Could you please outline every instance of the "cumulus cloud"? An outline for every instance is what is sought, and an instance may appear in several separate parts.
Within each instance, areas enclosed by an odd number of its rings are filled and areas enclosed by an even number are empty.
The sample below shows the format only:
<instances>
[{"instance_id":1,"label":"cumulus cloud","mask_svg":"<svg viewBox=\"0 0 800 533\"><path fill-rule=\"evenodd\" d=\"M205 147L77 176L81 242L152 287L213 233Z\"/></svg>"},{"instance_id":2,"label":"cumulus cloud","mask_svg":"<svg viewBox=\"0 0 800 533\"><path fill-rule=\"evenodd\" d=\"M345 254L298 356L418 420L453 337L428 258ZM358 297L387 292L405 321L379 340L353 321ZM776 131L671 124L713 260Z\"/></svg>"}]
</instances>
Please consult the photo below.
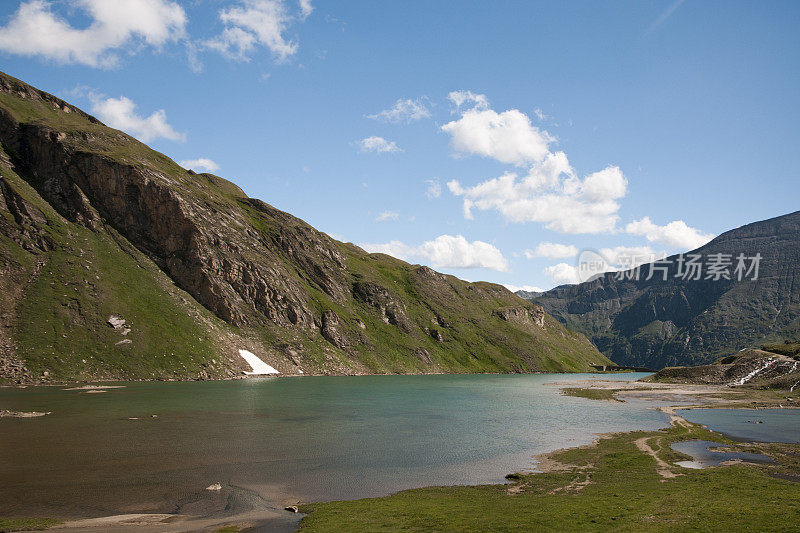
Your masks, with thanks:
<instances>
[{"instance_id":1,"label":"cumulus cloud","mask_svg":"<svg viewBox=\"0 0 800 533\"><path fill-rule=\"evenodd\" d=\"M546 267L543 272L550 277L556 284L573 284L581 282L577 267L566 263L558 263L558 264Z\"/></svg>"},{"instance_id":2,"label":"cumulus cloud","mask_svg":"<svg viewBox=\"0 0 800 533\"><path fill-rule=\"evenodd\" d=\"M576 177L567 162L563 151L555 154L549 154L542 164L534 166L527 175L521 177L516 173L509 172L498 178L488 180L472 187L464 187L456 180L448 181L448 189L455 195L464 197L464 216L469 219L473 217L473 209L498 211L507 219L513 222L542 222L547 228L563 233L599 233L613 231L618 220L619 200L626 194L627 181L618 167L610 167L589 175L582 180Z\"/></svg>"},{"instance_id":3,"label":"cumulus cloud","mask_svg":"<svg viewBox=\"0 0 800 533\"><path fill-rule=\"evenodd\" d=\"M442 189L440 182L436 179L431 180L425 180L428 186L426 190L426 197L429 199L440 198Z\"/></svg>"},{"instance_id":4,"label":"cumulus cloud","mask_svg":"<svg viewBox=\"0 0 800 533\"><path fill-rule=\"evenodd\" d=\"M542 161L549 152L549 144L555 140L546 132L532 125L528 116L518 110L514 109L498 113L494 110L476 107L462 113L461 118L443 125L440 129L451 136L451 147L457 153L474 154L495 159L501 162L519 165Z\"/></svg>"},{"instance_id":5,"label":"cumulus cloud","mask_svg":"<svg viewBox=\"0 0 800 533\"><path fill-rule=\"evenodd\" d=\"M656 225L649 217L645 217L639 220L631 222L625 227L625 231L630 234L645 236L648 241L661 243L673 248L688 249L695 249L705 244L715 237L713 234L704 233L698 229L688 226L684 221L680 220L673 221L663 226Z\"/></svg>"},{"instance_id":6,"label":"cumulus cloud","mask_svg":"<svg viewBox=\"0 0 800 533\"><path fill-rule=\"evenodd\" d=\"M461 112L460 118L444 125L441 129L451 137L451 147L458 154L473 154L521 167L526 167L527 171L509 171L499 177L468 187L455 180L448 182L448 188L454 195L463 197L463 211L465 218L472 219L474 210L496 210L510 222L540 222L550 229L564 233L601 233L615 230L619 217L620 201L627 193L627 180L619 167L610 165L581 179L572 168L564 151L551 151L550 145L556 141L549 133L532 125L530 118L519 110L513 109L499 113L485 106L485 98L476 98L472 93L464 92L454 97L452 92L450 98L459 107L469 100L478 102L471 108Z\"/></svg>"},{"instance_id":7,"label":"cumulus cloud","mask_svg":"<svg viewBox=\"0 0 800 533\"><path fill-rule=\"evenodd\" d=\"M442 126L442 130L451 135L451 145L456 152L470 153L492 158L504 163L530 166L526 175L510 171L498 178L488 180L471 187L463 187L456 179L449 182L448 187L453 194L464 197L463 209L465 218L472 218L473 209L498 211L511 222L541 222L548 228L565 233L599 233L613 230L618 222L619 199L625 196L628 182L618 167L612 166L588 175L582 180L576 176L564 152L550 152L550 145L554 140L548 133L533 126L529 118L516 109L498 113L490 109L473 108L462 113L461 118Z\"/></svg>"},{"instance_id":8,"label":"cumulus cloud","mask_svg":"<svg viewBox=\"0 0 800 533\"><path fill-rule=\"evenodd\" d=\"M213 172L219 169L219 165L209 158L205 158L201 157L196 159L182 160L178 163L183 167L196 171L207 172Z\"/></svg>"},{"instance_id":9,"label":"cumulus cloud","mask_svg":"<svg viewBox=\"0 0 800 533\"><path fill-rule=\"evenodd\" d=\"M457 91L451 91L448 95L448 99L455 107L457 112L462 106L466 107L470 107L474 109L485 109L489 107L489 103L487 97L482 94L477 94L470 91L462 90Z\"/></svg>"},{"instance_id":10,"label":"cumulus cloud","mask_svg":"<svg viewBox=\"0 0 800 533\"><path fill-rule=\"evenodd\" d=\"M531 259L538 257L544 257L550 259L557 259L577 256L578 250L576 246L547 242L542 242L534 250L525 250L524 254L526 258Z\"/></svg>"},{"instance_id":11,"label":"cumulus cloud","mask_svg":"<svg viewBox=\"0 0 800 533\"><path fill-rule=\"evenodd\" d=\"M419 246L410 246L400 241L393 241L381 244L359 244L362 248L371 253L384 253L408 261L418 260L429 264L435 268L483 268L499 271L508 271L508 263L498 248L489 243L476 240L471 242L461 235L454 236L448 235L442 235Z\"/></svg>"},{"instance_id":12,"label":"cumulus cloud","mask_svg":"<svg viewBox=\"0 0 800 533\"><path fill-rule=\"evenodd\" d=\"M384 211L379 215L375 218L376 221L397 220L399 216L398 213L390 211L386 210L388 211Z\"/></svg>"},{"instance_id":13,"label":"cumulus cloud","mask_svg":"<svg viewBox=\"0 0 800 533\"><path fill-rule=\"evenodd\" d=\"M425 118L430 117L430 111L423 99L398 99L392 107L371 115L367 115L367 118L395 123L408 123Z\"/></svg>"},{"instance_id":14,"label":"cumulus cloud","mask_svg":"<svg viewBox=\"0 0 800 533\"><path fill-rule=\"evenodd\" d=\"M205 42L205 47L218 51L226 57L240 61L248 61L250 56L257 47L262 46L268 49L278 61L283 61L297 52L298 46L296 42L285 38L284 33L292 19L283 0L242 0L238 5L220 10L219 19L225 27L221 34ZM310 14L311 2L300 2L301 18Z\"/></svg>"},{"instance_id":15,"label":"cumulus cloud","mask_svg":"<svg viewBox=\"0 0 800 533\"><path fill-rule=\"evenodd\" d=\"M371 136L361 140L356 143L362 152L391 153L401 152L403 150L398 147L394 141L389 141L382 137L376 136Z\"/></svg>"},{"instance_id":16,"label":"cumulus cloud","mask_svg":"<svg viewBox=\"0 0 800 533\"><path fill-rule=\"evenodd\" d=\"M156 139L162 138L175 141L185 141L185 133L179 133L168 123L165 111L160 109L145 117L138 114L136 110L136 104L130 99L124 96L117 98L106 98L96 95L90 95L92 102L92 112L102 121L109 126L126 132L143 142L149 142Z\"/></svg>"},{"instance_id":17,"label":"cumulus cloud","mask_svg":"<svg viewBox=\"0 0 800 533\"><path fill-rule=\"evenodd\" d=\"M38 56L64 64L81 64L93 67L110 68L118 65L120 59L115 52L124 47L127 53L140 43L154 47L159 47L170 41L179 40L185 36L186 15L182 7L176 2L164 0L68 0L68 6L84 12L90 23L84 28L76 28L53 11L55 3L45 0L29 0L21 3L6 25L0 29L0 50L24 56Z\"/></svg>"}]
</instances>

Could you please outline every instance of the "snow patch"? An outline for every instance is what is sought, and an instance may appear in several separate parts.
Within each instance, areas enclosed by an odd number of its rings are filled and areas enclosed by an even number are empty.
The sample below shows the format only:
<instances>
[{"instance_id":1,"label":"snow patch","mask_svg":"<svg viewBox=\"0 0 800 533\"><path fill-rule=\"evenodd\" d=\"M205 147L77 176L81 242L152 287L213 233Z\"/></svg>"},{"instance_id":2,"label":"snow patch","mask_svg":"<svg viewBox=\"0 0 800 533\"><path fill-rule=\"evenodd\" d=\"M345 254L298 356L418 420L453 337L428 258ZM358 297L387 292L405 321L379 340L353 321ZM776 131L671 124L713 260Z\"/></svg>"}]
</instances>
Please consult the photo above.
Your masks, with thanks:
<instances>
[{"instance_id":1,"label":"snow patch","mask_svg":"<svg viewBox=\"0 0 800 533\"><path fill-rule=\"evenodd\" d=\"M260 375L279 374L279 371L267 364L254 354L246 350L240 349L239 353L244 360L250 365L253 371L249 372L245 371L245 375Z\"/></svg>"},{"instance_id":2,"label":"snow patch","mask_svg":"<svg viewBox=\"0 0 800 533\"><path fill-rule=\"evenodd\" d=\"M742 385L747 382L754 378L754 377L774 364L779 360L776 358L769 358L761 367L757 368L745 376L740 379L729 384L732 385Z\"/></svg>"}]
</instances>

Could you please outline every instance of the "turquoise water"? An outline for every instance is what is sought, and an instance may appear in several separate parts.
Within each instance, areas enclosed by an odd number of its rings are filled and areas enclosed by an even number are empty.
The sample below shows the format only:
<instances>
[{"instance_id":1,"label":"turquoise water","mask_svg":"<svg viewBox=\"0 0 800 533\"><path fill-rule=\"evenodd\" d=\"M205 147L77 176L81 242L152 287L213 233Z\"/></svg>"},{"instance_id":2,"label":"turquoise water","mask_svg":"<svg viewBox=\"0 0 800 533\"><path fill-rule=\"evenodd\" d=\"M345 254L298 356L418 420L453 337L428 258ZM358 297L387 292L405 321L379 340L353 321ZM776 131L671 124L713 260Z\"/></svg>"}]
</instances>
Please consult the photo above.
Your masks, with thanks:
<instances>
[{"instance_id":1,"label":"turquoise water","mask_svg":"<svg viewBox=\"0 0 800 533\"><path fill-rule=\"evenodd\" d=\"M279 378L212 382L131 383L98 395L52 387L0 390L0 408L24 411L52 411L51 416L29 419L0 418L0 515L42 513L57 516L95 516L118 512L172 512L177 501L218 481L253 490L271 502L288 503L385 495L406 488L434 485L499 483L507 473L536 467L531 455L590 442L596 433L666 427L666 417L645 404L595 401L561 395L558 387L546 384L584 379L636 380L644 374L598 375L541 374L537 375L447 375Z\"/></svg>"},{"instance_id":2,"label":"turquoise water","mask_svg":"<svg viewBox=\"0 0 800 533\"><path fill-rule=\"evenodd\" d=\"M680 415L691 422L704 425L715 431L722 433L736 440L763 442L773 442L800 443L800 409L691 409L680 411Z\"/></svg>"}]
</instances>

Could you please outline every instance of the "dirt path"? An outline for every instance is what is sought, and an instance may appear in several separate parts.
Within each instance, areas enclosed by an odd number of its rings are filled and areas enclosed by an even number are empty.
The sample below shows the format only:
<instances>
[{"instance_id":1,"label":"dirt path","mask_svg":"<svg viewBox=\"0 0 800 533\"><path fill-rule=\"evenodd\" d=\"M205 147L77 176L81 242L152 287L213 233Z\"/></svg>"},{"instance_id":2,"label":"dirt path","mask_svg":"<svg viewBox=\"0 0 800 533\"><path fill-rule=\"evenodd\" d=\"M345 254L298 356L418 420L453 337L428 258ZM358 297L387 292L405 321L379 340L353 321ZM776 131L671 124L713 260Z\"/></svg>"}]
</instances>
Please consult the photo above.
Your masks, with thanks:
<instances>
[{"instance_id":1,"label":"dirt path","mask_svg":"<svg viewBox=\"0 0 800 533\"><path fill-rule=\"evenodd\" d=\"M668 479L674 478L680 475L671 470L671 466L666 461L662 460L650 446L648 442L652 437L643 437L634 441L638 449L655 459L657 466L657 471L663 478Z\"/></svg>"}]
</instances>

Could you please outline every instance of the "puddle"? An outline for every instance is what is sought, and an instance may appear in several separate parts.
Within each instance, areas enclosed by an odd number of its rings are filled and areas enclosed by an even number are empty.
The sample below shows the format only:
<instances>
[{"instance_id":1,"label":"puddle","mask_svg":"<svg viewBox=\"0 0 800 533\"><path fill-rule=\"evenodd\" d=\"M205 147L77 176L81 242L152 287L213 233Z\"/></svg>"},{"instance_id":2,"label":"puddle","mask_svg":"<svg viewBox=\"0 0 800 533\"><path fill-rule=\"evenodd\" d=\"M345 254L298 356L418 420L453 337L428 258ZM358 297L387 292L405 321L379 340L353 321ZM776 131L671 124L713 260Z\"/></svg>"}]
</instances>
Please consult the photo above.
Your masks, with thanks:
<instances>
[{"instance_id":1,"label":"puddle","mask_svg":"<svg viewBox=\"0 0 800 533\"><path fill-rule=\"evenodd\" d=\"M761 454L742 452L731 452L713 451L709 449L724 446L723 444L710 441L703 441L695 440L675 443L671 445L672 449L683 454L691 456L694 459L690 461L680 461L675 463L676 465L693 469L700 469L717 466L726 461L738 460L748 463L757 463L761 464L775 462L771 458Z\"/></svg>"}]
</instances>

